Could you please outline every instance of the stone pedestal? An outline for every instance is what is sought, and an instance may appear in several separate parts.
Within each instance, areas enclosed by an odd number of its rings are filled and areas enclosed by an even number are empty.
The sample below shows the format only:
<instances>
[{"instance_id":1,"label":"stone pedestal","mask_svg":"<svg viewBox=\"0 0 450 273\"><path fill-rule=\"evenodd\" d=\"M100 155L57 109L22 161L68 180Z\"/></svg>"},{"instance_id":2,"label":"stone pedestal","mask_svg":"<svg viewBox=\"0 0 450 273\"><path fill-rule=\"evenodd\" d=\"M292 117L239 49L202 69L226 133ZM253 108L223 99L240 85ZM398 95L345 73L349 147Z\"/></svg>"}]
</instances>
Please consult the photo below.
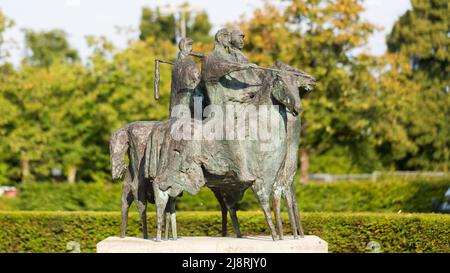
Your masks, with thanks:
<instances>
[{"instance_id":1,"label":"stone pedestal","mask_svg":"<svg viewBox=\"0 0 450 273\"><path fill-rule=\"evenodd\" d=\"M221 237L180 237L177 241L171 240L167 241L157 242L153 239L145 239L133 237L120 238L118 237L109 237L97 244L97 253L328 253L328 243L316 236L308 236L294 240L291 236L286 236L284 240L273 241L270 236L247 236L243 238Z\"/></svg>"}]
</instances>

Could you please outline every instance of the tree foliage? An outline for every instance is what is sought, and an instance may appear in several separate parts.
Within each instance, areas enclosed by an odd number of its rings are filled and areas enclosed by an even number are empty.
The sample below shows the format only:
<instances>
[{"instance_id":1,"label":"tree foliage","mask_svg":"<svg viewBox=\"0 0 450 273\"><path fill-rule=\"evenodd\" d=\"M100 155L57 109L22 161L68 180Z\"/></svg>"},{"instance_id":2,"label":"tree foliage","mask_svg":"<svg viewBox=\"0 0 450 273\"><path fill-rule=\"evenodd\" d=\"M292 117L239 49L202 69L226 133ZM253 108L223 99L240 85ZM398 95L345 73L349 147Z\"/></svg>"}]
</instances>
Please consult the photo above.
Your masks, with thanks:
<instances>
[{"instance_id":1,"label":"tree foliage","mask_svg":"<svg viewBox=\"0 0 450 273\"><path fill-rule=\"evenodd\" d=\"M450 43L449 35L450 31L450 23L449 18L450 6L447 0L411 0L412 8L399 18L387 38L388 50L405 56L411 64L414 72L409 79L421 85L421 91L417 96L417 103L413 111L405 113L409 119L406 125L409 136L416 146L415 151L407 156L402 163L403 167L433 169L443 169L447 172L450 165L450 57L448 50Z\"/></svg>"},{"instance_id":2,"label":"tree foliage","mask_svg":"<svg viewBox=\"0 0 450 273\"><path fill-rule=\"evenodd\" d=\"M140 25L140 34L139 38L142 40L146 40L147 37L154 37L159 40L160 39L166 39L174 43L176 42L176 22L174 14L166 15L161 14L160 8L156 8L156 10L152 10L151 8L145 7L142 10L142 15Z\"/></svg>"},{"instance_id":3,"label":"tree foliage","mask_svg":"<svg viewBox=\"0 0 450 273\"><path fill-rule=\"evenodd\" d=\"M2 48L4 41L3 33L9 28L13 27L14 25L14 21L6 17L3 13L1 9L0 10L0 60L7 55L8 52L5 52Z\"/></svg>"},{"instance_id":4,"label":"tree foliage","mask_svg":"<svg viewBox=\"0 0 450 273\"><path fill-rule=\"evenodd\" d=\"M248 35L246 48L252 60L267 66L279 59L305 70L317 78L318 84L312 94L304 94L303 131L301 149L311 156L311 172L368 172L378 169L420 169L439 170L448 165L449 132L448 125L450 121L448 95L443 90L448 89L448 54L441 54L448 46L447 4L442 1L413 1L413 7L419 6L423 15L421 20L401 27L397 23L388 41L391 52L379 57L371 56L363 51L357 55L356 50L365 45L370 34L377 28L360 17L363 7L359 0L301 0L297 1L286 1L283 9L267 3L263 9L256 10L252 18L242 21L241 26ZM447 83L441 86L441 92L433 92L433 85L422 79L420 70L434 65L441 73L426 72L434 76L434 81ZM414 53L418 45L402 45L402 41L409 37L413 44L421 35L433 40L434 45ZM431 52L439 56L435 61L428 60ZM417 18L409 12L398 21L405 21L404 17ZM434 20L437 24L433 29L430 22L425 20ZM411 34L412 29L418 31L417 35ZM421 44L429 44L425 39ZM402 54L404 50L411 54ZM421 22L423 26L416 27Z\"/></svg>"},{"instance_id":5,"label":"tree foliage","mask_svg":"<svg viewBox=\"0 0 450 273\"><path fill-rule=\"evenodd\" d=\"M9 65L2 66L0 72L0 153L0 183L11 181L48 180L53 169L60 169L66 177L71 171L78 180L93 181L104 181L109 179L109 137L112 131L132 121L139 120L161 120L168 116L168 101L170 89L170 67L161 67L161 98L157 103L153 98L154 58L172 59L176 54L176 48L170 41L149 36L146 41L134 41L126 50L118 51L105 37L87 37L87 42L93 52L85 66L70 56L78 56L72 50L63 33L56 30L36 33L29 30L26 34L31 42L27 44L34 54L24 59L20 68L16 70ZM44 40L52 38L55 43Z\"/></svg>"},{"instance_id":6,"label":"tree foliage","mask_svg":"<svg viewBox=\"0 0 450 273\"><path fill-rule=\"evenodd\" d=\"M264 65L269 65L278 59L304 70L316 77L318 84L313 92L303 97L304 109L302 149L313 155L340 154L341 160L349 161L347 172L371 169L377 166L356 166L351 161L357 162L359 157L374 158L366 137L370 124L365 110L370 106L365 99L373 90L370 86L361 90L355 86L355 82L367 70L367 66L351 55L352 51L365 44L369 35L375 30L373 25L361 19L360 13L364 10L358 1L348 0L331 1L325 0L303 0L301 1L287 1L287 7L283 10L267 3L264 9L255 11L253 18L241 23L244 32L249 33L246 48L250 54L250 59ZM353 159L348 156L353 153ZM376 160L370 162L376 164Z\"/></svg>"},{"instance_id":7,"label":"tree foliage","mask_svg":"<svg viewBox=\"0 0 450 273\"><path fill-rule=\"evenodd\" d=\"M449 80L450 66L450 56L447 51L450 45L449 35L450 29L450 22L449 18L450 8L448 1L444 0L411 0L412 8L399 18L387 38L387 43L389 51L394 52L400 52L410 58L413 67L415 71L421 71L427 74L431 77L439 77L443 79Z\"/></svg>"},{"instance_id":8,"label":"tree foliage","mask_svg":"<svg viewBox=\"0 0 450 273\"><path fill-rule=\"evenodd\" d=\"M163 13L159 7L154 10L148 7L143 7L140 25L140 34L139 38L144 41L149 37L155 37L157 40L164 39L168 40L175 44L177 40L181 35L180 31L181 25L180 13L177 17L174 13ZM204 12L194 14L190 12L184 13L186 24L186 35L197 42L212 42L212 38L209 34L213 25L210 23L208 14ZM179 7L189 7L189 4L185 3Z\"/></svg>"},{"instance_id":9,"label":"tree foliage","mask_svg":"<svg viewBox=\"0 0 450 273\"><path fill-rule=\"evenodd\" d=\"M30 30L25 30L25 43L28 55L24 61L31 65L41 67L47 67L56 61L69 62L74 62L79 60L77 51L71 48L67 40L67 35L64 31L55 29L57 30L37 32Z\"/></svg>"}]
</instances>

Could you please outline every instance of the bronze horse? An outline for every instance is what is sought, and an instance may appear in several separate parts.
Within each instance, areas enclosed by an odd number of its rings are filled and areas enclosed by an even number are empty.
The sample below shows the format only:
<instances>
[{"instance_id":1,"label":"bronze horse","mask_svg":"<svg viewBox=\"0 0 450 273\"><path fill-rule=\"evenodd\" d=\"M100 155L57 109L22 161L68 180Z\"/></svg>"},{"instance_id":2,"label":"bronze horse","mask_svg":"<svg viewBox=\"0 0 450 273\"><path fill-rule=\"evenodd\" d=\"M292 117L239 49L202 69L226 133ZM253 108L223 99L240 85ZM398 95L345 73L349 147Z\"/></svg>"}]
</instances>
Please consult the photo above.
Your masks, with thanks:
<instances>
[{"instance_id":1,"label":"bronze horse","mask_svg":"<svg viewBox=\"0 0 450 273\"><path fill-rule=\"evenodd\" d=\"M213 190L217 196L225 197L221 205L225 205L230 212L231 218L237 235L240 236L239 225L235 211L235 206L241 199L245 190L251 187L257 198L262 208L274 241L277 233L271 217L270 199L276 189L283 189L285 184L291 185L291 182L279 183L278 180L286 174L290 174L291 170L285 166L292 166L292 164L285 164L287 151L291 149L289 144L287 114L298 115L301 110L301 102L299 94L299 86L310 88L316 83L311 76L301 76L293 69L287 69L287 65L283 66L281 62L276 63L283 71L274 71L267 74L262 88L253 99L252 104L257 108L264 106L278 106L277 111L270 112L271 118L274 118L279 126L277 137L282 140L279 144L275 141L264 143L258 140L243 140L249 160L248 164L256 179L252 181L239 181L234 169L223 160L225 154L221 154L214 148L218 140L198 140L196 147L202 152L194 151L198 155L190 159L197 172L201 167L205 181L205 185ZM176 168L163 168L159 169L154 181L153 185L173 197L184 191L190 191L194 195L196 191L191 189L191 182L185 179L186 183L179 183L173 177L177 170ZM183 146L179 146L175 153L165 152L161 155L170 166L170 157L183 152L188 154L192 152L191 148L183 151ZM290 189L279 192L286 198L294 198ZM157 208L157 215L161 215L165 205L161 202ZM203 126L212 123L222 121L211 119L203 120ZM157 231L157 241L159 238L161 223L158 216ZM270 146L275 150L269 151L262 151L263 144ZM225 227L226 211L222 209L223 228ZM296 203L288 205L293 209ZM277 193L274 200L279 200ZM292 224L296 221L292 216ZM197 191L200 186L196 185Z\"/></svg>"},{"instance_id":2,"label":"bronze horse","mask_svg":"<svg viewBox=\"0 0 450 273\"><path fill-rule=\"evenodd\" d=\"M169 131L175 120L169 120L164 122L144 121L131 123L121 128L112 134L110 142L112 174L114 179L123 179L121 236L124 237L127 224L129 206L135 199L140 214L144 238L147 238L146 211L147 202L155 203L157 212L157 241L161 240L161 230L164 210L166 214L166 240L168 236L168 222L172 222L173 239L176 239L175 198L186 190L195 194L204 184L212 189L222 206L222 233L226 236L226 215L229 210L237 237L241 236L236 213L236 205L241 199L245 190L251 186L262 207L274 241L277 233L271 217L269 200L272 195L280 239L283 235L280 213L280 196L285 198L295 238L297 233L303 234L298 209L293 190L293 178L297 166L296 152L298 148L299 119L298 115L301 110L301 102L298 88L312 88L315 82L313 78L286 73L272 72L266 76L264 86L253 100L253 104L257 107L264 105L280 105L275 117L282 125L281 135L282 143L275 153L258 152L260 143L253 141L246 142L252 160L260 158L270 158L271 162L266 165L258 165L253 169L257 178L255 181L239 181L232 170L218 170L214 168L216 163L214 157L206 152L209 147L214 147L214 141L205 141L177 142L170 139ZM184 148L195 154L190 157L188 166L181 169L170 164L171 156L179 154ZM299 71L278 61L274 68L292 72ZM125 156L127 152L130 163L128 169L125 165ZM174 175L179 178L173 180Z\"/></svg>"}]
</instances>

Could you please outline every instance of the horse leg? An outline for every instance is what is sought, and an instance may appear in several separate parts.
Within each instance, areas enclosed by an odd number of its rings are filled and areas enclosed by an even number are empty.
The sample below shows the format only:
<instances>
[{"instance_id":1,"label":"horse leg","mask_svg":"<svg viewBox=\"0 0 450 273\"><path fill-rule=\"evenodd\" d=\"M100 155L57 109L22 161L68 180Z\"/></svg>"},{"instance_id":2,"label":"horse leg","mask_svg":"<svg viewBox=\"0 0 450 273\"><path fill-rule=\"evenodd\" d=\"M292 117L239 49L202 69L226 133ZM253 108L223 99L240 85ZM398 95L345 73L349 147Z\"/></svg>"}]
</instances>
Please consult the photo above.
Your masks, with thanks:
<instances>
[{"instance_id":1,"label":"horse leg","mask_svg":"<svg viewBox=\"0 0 450 273\"><path fill-rule=\"evenodd\" d=\"M277 233L271 216L270 205L268 200L261 202L261 204L266 220L267 223L271 231L271 235L273 240L276 241L276 237Z\"/></svg>"},{"instance_id":2,"label":"horse leg","mask_svg":"<svg viewBox=\"0 0 450 273\"><path fill-rule=\"evenodd\" d=\"M164 240L168 241L169 239L169 234L170 216L169 206L170 204L170 196L164 210L165 220L165 227L164 229L165 233Z\"/></svg>"},{"instance_id":3,"label":"horse leg","mask_svg":"<svg viewBox=\"0 0 450 273\"><path fill-rule=\"evenodd\" d=\"M222 222L222 237L227 237L227 217L228 209L226 207L225 203L221 203Z\"/></svg>"},{"instance_id":4,"label":"horse leg","mask_svg":"<svg viewBox=\"0 0 450 273\"><path fill-rule=\"evenodd\" d=\"M304 232L301 221L300 214L296 197L295 192L295 185L293 182L291 185L291 192L292 198L293 208L296 224L298 231L299 236L302 238L304 237Z\"/></svg>"},{"instance_id":5,"label":"horse leg","mask_svg":"<svg viewBox=\"0 0 450 273\"><path fill-rule=\"evenodd\" d=\"M133 195L131 194L130 187L130 180L131 178L128 172L125 175L123 182L122 190L121 209L121 238L123 238L126 236L126 232L128 221L128 216L129 208L134 199L133 200Z\"/></svg>"},{"instance_id":6,"label":"horse leg","mask_svg":"<svg viewBox=\"0 0 450 273\"><path fill-rule=\"evenodd\" d=\"M154 181L153 186L155 197L156 214L157 222L157 230L156 241L159 242L161 241L161 235L163 218L165 209L169 198L168 197L167 193L163 192L159 188Z\"/></svg>"},{"instance_id":7,"label":"horse leg","mask_svg":"<svg viewBox=\"0 0 450 273\"><path fill-rule=\"evenodd\" d=\"M300 214L298 207L297 201L295 199L293 200L294 212L296 223L298 229L298 233L302 239L304 236L304 232L301 221Z\"/></svg>"},{"instance_id":8,"label":"horse leg","mask_svg":"<svg viewBox=\"0 0 450 273\"><path fill-rule=\"evenodd\" d=\"M145 202L138 201L138 208L140 215L142 225L143 237L145 239L149 238L148 237L147 230L146 206L147 206Z\"/></svg>"},{"instance_id":9,"label":"horse leg","mask_svg":"<svg viewBox=\"0 0 450 273\"><path fill-rule=\"evenodd\" d=\"M137 205L141 220L143 234L143 238L146 239L148 238L147 219L146 215L147 205L147 201L148 203L147 197L148 187L150 186L147 182L143 174L144 173L140 173L138 177L136 178L138 187L137 188Z\"/></svg>"},{"instance_id":10,"label":"horse leg","mask_svg":"<svg viewBox=\"0 0 450 273\"><path fill-rule=\"evenodd\" d=\"M126 231L128 222L128 218L129 208L132 202L133 202L133 198L132 195L128 194L124 194L124 195L122 198L121 220L121 238L125 238L126 236Z\"/></svg>"},{"instance_id":11,"label":"horse leg","mask_svg":"<svg viewBox=\"0 0 450 273\"><path fill-rule=\"evenodd\" d=\"M169 206L171 218L172 232L172 234L173 240L177 240L177 232L176 215L176 199L174 196L173 198L169 198Z\"/></svg>"},{"instance_id":12,"label":"horse leg","mask_svg":"<svg viewBox=\"0 0 450 273\"><path fill-rule=\"evenodd\" d=\"M294 216L293 197L292 192L288 189L287 188L285 195L285 200L288 213L290 221L292 228L294 239L298 239L298 235L297 230L298 232L296 221L295 214Z\"/></svg>"},{"instance_id":13,"label":"horse leg","mask_svg":"<svg viewBox=\"0 0 450 273\"><path fill-rule=\"evenodd\" d=\"M147 229L147 220L146 215L147 203L145 199L140 198L140 200L138 200L137 205L141 220L143 234L143 238L146 239L148 238Z\"/></svg>"},{"instance_id":14,"label":"horse leg","mask_svg":"<svg viewBox=\"0 0 450 273\"><path fill-rule=\"evenodd\" d=\"M169 233L170 217L170 213L167 209L165 212L165 240L169 240Z\"/></svg>"},{"instance_id":15,"label":"horse leg","mask_svg":"<svg viewBox=\"0 0 450 273\"><path fill-rule=\"evenodd\" d=\"M255 186L257 182L256 182L252 189L255 194L264 213L266 221L270 229L272 238L275 242L277 233L271 215L270 205L269 200L269 196L266 195L268 194L264 194L264 190L259 190L259 188Z\"/></svg>"},{"instance_id":16,"label":"horse leg","mask_svg":"<svg viewBox=\"0 0 450 273\"><path fill-rule=\"evenodd\" d=\"M165 210L165 240L169 240L169 233L170 223L172 223L172 233L175 234L174 238L176 241L176 227L175 208L175 203L174 198L170 197L169 197Z\"/></svg>"},{"instance_id":17,"label":"horse leg","mask_svg":"<svg viewBox=\"0 0 450 273\"><path fill-rule=\"evenodd\" d=\"M273 200L273 208L278 229L279 237L280 241L284 239L283 232L283 226L281 214L281 191L276 192L274 193Z\"/></svg>"},{"instance_id":18,"label":"horse leg","mask_svg":"<svg viewBox=\"0 0 450 273\"><path fill-rule=\"evenodd\" d=\"M240 227L236 212L236 209L234 205L230 205L229 207L228 205L228 210L230 213L230 217L232 221L233 228L236 234L237 239L238 238L242 238L242 233L241 235Z\"/></svg>"},{"instance_id":19,"label":"horse leg","mask_svg":"<svg viewBox=\"0 0 450 273\"><path fill-rule=\"evenodd\" d=\"M222 217L222 237L226 237L227 235L227 216L228 210L223 197L221 193L219 191L213 190L213 192L218 200L221 207Z\"/></svg>"}]
</instances>

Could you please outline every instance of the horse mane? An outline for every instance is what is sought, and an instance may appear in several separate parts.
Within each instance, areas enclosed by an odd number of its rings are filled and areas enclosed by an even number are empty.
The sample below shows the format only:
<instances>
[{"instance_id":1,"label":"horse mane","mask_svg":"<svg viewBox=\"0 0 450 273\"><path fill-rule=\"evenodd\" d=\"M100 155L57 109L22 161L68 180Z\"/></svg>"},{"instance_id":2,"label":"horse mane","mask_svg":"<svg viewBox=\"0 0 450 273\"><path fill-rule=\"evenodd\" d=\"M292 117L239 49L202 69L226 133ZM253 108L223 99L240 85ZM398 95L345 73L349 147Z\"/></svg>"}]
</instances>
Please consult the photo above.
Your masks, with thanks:
<instances>
[{"instance_id":1,"label":"horse mane","mask_svg":"<svg viewBox=\"0 0 450 273\"><path fill-rule=\"evenodd\" d=\"M263 82L262 81L262 86L260 92L257 92L255 96L252 101L255 106L267 104L266 105L272 104L271 99L271 87L276 78L273 74L272 72L266 72L262 78Z\"/></svg>"}]
</instances>

